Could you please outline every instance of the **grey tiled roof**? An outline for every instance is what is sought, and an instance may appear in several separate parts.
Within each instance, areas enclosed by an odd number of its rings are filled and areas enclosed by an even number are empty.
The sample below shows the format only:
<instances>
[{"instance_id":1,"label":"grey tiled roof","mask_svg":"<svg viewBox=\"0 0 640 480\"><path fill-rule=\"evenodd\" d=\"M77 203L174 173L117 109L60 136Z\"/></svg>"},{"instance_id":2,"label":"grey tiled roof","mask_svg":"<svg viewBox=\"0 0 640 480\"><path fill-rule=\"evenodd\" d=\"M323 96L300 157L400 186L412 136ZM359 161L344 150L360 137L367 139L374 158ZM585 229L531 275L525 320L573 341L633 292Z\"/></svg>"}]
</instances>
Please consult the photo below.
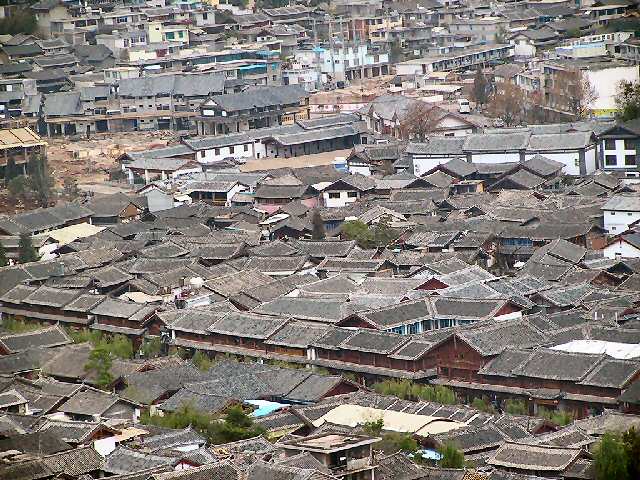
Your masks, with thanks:
<instances>
[{"instance_id":1,"label":"grey tiled roof","mask_svg":"<svg viewBox=\"0 0 640 480\"><path fill-rule=\"evenodd\" d=\"M123 447L119 447L105 458L106 460L103 468L105 472L113 474L121 474L132 473L166 465L172 465L177 463L177 459L148 454Z\"/></svg>"},{"instance_id":2,"label":"grey tiled roof","mask_svg":"<svg viewBox=\"0 0 640 480\"><path fill-rule=\"evenodd\" d=\"M297 85L291 85L287 86L274 86L254 88L241 93L234 93L219 95L211 98L210 101L227 111L248 110L258 107L263 107L294 104L298 104L301 99L309 95L304 89Z\"/></svg>"}]
</instances>

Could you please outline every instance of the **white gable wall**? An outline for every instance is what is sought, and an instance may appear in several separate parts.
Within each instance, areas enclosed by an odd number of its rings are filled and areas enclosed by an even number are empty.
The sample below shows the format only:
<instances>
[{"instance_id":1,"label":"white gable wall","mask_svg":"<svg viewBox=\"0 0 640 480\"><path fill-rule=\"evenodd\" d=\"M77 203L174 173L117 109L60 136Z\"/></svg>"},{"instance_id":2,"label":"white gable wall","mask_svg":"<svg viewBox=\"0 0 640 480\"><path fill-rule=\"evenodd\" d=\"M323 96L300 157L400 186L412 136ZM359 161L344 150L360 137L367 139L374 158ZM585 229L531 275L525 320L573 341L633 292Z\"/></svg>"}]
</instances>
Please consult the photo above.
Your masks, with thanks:
<instances>
[{"instance_id":1,"label":"white gable wall","mask_svg":"<svg viewBox=\"0 0 640 480\"><path fill-rule=\"evenodd\" d=\"M618 239L613 243L604 248L603 253L606 258L614 259L618 256L625 258L640 258L640 250L622 239Z\"/></svg>"}]
</instances>

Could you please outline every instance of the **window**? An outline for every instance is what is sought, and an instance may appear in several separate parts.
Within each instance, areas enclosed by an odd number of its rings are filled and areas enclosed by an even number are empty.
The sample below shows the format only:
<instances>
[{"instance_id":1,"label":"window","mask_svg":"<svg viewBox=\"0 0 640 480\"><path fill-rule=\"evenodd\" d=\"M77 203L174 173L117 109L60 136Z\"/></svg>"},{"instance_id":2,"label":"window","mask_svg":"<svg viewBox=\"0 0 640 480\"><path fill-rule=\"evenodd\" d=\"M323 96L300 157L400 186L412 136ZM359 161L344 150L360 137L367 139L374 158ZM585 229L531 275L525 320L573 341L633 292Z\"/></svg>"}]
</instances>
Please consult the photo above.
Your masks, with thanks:
<instances>
[{"instance_id":1,"label":"window","mask_svg":"<svg viewBox=\"0 0 640 480\"><path fill-rule=\"evenodd\" d=\"M605 165L610 166L615 166L617 163L617 157L614 155L606 155L605 158Z\"/></svg>"},{"instance_id":2,"label":"window","mask_svg":"<svg viewBox=\"0 0 640 480\"><path fill-rule=\"evenodd\" d=\"M217 157L217 155L220 155L220 148L216 148L214 149L214 153Z\"/></svg>"},{"instance_id":3,"label":"window","mask_svg":"<svg viewBox=\"0 0 640 480\"><path fill-rule=\"evenodd\" d=\"M329 192L328 195L330 199L339 199L340 197L340 192Z\"/></svg>"},{"instance_id":4,"label":"window","mask_svg":"<svg viewBox=\"0 0 640 480\"><path fill-rule=\"evenodd\" d=\"M625 139L624 141L624 145L625 149L630 150L636 149L635 148L635 143L633 139Z\"/></svg>"},{"instance_id":5,"label":"window","mask_svg":"<svg viewBox=\"0 0 640 480\"><path fill-rule=\"evenodd\" d=\"M358 196L358 192L348 192L347 194L348 198L357 198Z\"/></svg>"},{"instance_id":6,"label":"window","mask_svg":"<svg viewBox=\"0 0 640 480\"><path fill-rule=\"evenodd\" d=\"M613 210L611 213L612 216L615 216L616 214L615 210L614 212Z\"/></svg>"},{"instance_id":7,"label":"window","mask_svg":"<svg viewBox=\"0 0 640 480\"><path fill-rule=\"evenodd\" d=\"M612 226L611 229L613 231L615 231L617 228L618 227Z\"/></svg>"},{"instance_id":8,"label":"window","mask_svg":"<svg viewBox=\"0 0 640 480\"><path fill-rule=\"evenodd\" d=\"M235 152L235 146L231 146L230 149L230 154L234 154Z\"/></svg>"},{"instance_id":9,"label":"window","mask_svg":"<svg viewBox=\"0 0 640 480\"><path fill-rule=\"evenodd\" d=\"M633 154L629 154L631 155L625 155L625 165L628 166L632 166L636 165L636 156Z\"/></svg>"},{"instance_id":10,"label":"window","mask_svg":"<svg viewBox=\"0 0 640 480\"><path fill-rule=\"evenodd\" d=\"M610 150L615 150L615 140L613 139L605 139L605 149Z\"/></svg>"},{"instance_id":11,"label":"window","mask_svg":"<svg viewBox=\"0 0 640 480\"><path fill-rule=\"evenodd\" d=\"M249 147L246 143L244 146L244 152L248 152L249 151Z\"/></svg>"}]
</instances>

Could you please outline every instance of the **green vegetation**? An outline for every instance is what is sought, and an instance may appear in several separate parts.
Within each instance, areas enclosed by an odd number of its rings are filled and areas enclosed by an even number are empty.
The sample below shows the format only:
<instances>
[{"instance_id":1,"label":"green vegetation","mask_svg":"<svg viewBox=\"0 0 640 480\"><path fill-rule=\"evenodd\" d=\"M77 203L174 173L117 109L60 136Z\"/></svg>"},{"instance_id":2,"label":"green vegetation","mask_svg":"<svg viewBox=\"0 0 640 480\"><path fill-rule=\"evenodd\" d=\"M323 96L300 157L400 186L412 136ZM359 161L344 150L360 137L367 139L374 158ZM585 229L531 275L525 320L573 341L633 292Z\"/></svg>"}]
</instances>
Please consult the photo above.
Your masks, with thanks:
<instances>
[{"instance_id":1,"label":"green vegetation","mask_svg":"<svg viewBox=\"0 0 640 480\"><path fill-rule=\"evenodd\" d=\"M95 373L97 386L101 388L106 389L113 383L114 379L111 374L112 360L112 356L105 344L98 345L90 352L88 361L83 368L89 373Z\"/></svg>"},{"instance_id":2,"label":"green vegetation","mask_svg":"<svg viewBox=\"0 0 640 480\"><path fill-rule=\"evenodd\" d=\"M407 453L415 453L418 449L418 443L409 433L389 432L384 434L383 434L380 441L374 445L374 448L381 450L387 454L392 454L401 451Z\"/></svg>"},{"instance_id":3,"label":"green vegetation","mask_svg":"<svg viewBox=\"0 0 640 480\"><path fill-rule=\"evenodd\" d=\"M51 174L48 163L47 158L41 155L34 155L29 160L27 168L29 175L29 180L28 184L32 194L37 203L41 207L48 207L51 202L53 195L54 180Z\"/></svg>"},{"instance_id":4,"label":"green vegetation","mask_svg":"<svg viewBox=\"0 0 640 480\"><path fill-rule=\"evenodd\" d=\"M627 454L624 443L620 437L611 433L605 433L595 451L594 459L596 480L630 480L628 468L628 461Z\"/></svg>"},{"instance_id":5,"label":"green vegetation","mask_svg":"<svg viewBox=\"0 0 640 480\"><path fill-rule=\"evenodd\" d=\"M0 267L3 267L8 265L9 263L4 246L1 242L0 245Z\"/></svg>"},{"instance_id":6,"label":"green vegetation","mask_svg":"<svg viewBox=\"0 0 640 480\"><path fill-rule=\"evenodd\" d=\"M27 200L28 194L28 180L26 176L22 175L17 175L10 179L7 183L7 188L12 197L21 200L24 204Z\"/></svg>"},{"instance_id":7,"label":"green vegetation","mask_svg":"<svg viewBox=\"0 0 640 480\"><path fill-rule=\"evenodd\" d=\"M242 408L238 406L230 407L222 418L198 410L191 405L185 404L174 412L165 413L164 416L143 414L140 422L146 425L153 425L168 428L179 429L190 426L207 438L211 444L220 444L255 437L263 434L265 429L253 423L253 419L246 414Z\"/></svg>"},{"instance_id":8,"label":"green vegetation","mask_svg":"<svg viewBox=\"0 0 640 480\"><path fill-rule=\"evenodd\" d=\"M384 426L384 420L381 418L377 420L373 420L363 423L362 427L366 434L374 437L380 435Z\"/></svg>"},{"instance_id":9,"label":"green vegetation","mask_svg":"<svg viewBox=\"0 0 640 480\"><path fill-rule=\"evenodd\" d=\"M640 81L633 82L623 81L619 84L617 94L615 98L617 113L617 118L622 121L629 121L640 117Z\"/></svg>"},{"instance_id":10,"label":"green vegetation","mask_svg":"<svg viewBox=\"0 0 640 480\"><path fill-rule=\"evenodd\" d=\"M640 478L640 431L633 427L622 435L622 439L624 443L628 461L627 465L630 477L636 479Z\"/></svg>"},{"instance_id":11,"label":"green vegetation","mask_svg":"<svg viewBox=\"0 0 640 480\"><path fill-rule=\"evenodd\" d=\"M325 229L324 222L318 209L314 209L311 216L312 232L312 239L317 240L321 240L326 237L326 233Z\"/></svg>"},{"instance_id":12,"label":"green vegetation","mask_svg":"<svg viewBox=\"0 0 640 480\"><path fill-rule=\"evenodd\" d=\"M606 433L602 438L594 452L594 456L595 476L596 480L634 480L640 478L640 432L633 427L621 435L612 433Z\"/></svg>"},{"instance_id":13,"label":"green vegetation","mask_svg":"<svg viewBox=\"0 0 640 480\"><path fill-rule=\"evenodd\" d=\"M347 239L356 241L361 248L367 249L387 246L397 238L395 232L390 228L386 222L382 221L377 225L370 227L358 220L344 222L342 226L342 232Z\"/></svg>"},{"instance_id":14,"label":"green vegetation","mask_svg":"<svg viewBox=\"0 0 640 480\"><path fill-rule=\"evenodd\" d=\"M31 236L25 233L20 234L18 249L18 255L19 253L18 262L23 263L34 262L38 260L38 254L32 244Z\"/></svg>"},{"instance_id":15,"label":"green vegetation","mask_svg":"<svg viewBox=\"0 0 640 480\"><path fill-rule=\"evenodd\" d=\"M570 412L555 410L549 410L542 407L538 411L538 416L546 419L556 424L556 425L563 426L567 425L573 421L573 416Z\"/></svg>"},{"instance_id":16,"label":"green vegetation","mask_svg":"<svg viewBox=\"0 0 640 480\"><path fill-rule=\"evenodd\" d=\"M109 354L113 357L124 359L131 359L134 355L133 345L130 339L124 335L120 334L110 335L103 335L102 332L86 329L82 329L76 330L70 329L66 331L75 343L82 343L89 342L97 348L101 347L107 350Z\"/></svg>"},{"instance_id":17,"label":"green vegetation","mask_svg":"<svg viewBox=\"0 0 640 480\"><path fill-rule=\"evenodd\" d=\"M470 405L477 410L488 413L494 413L495 409L493 405L485 398L481 398L475 397Z\"/></svg>"},{"instance_id":18,"label":"green vegetation","mask_svg":"<svg viewBox=\"0 0 640 480\"><path fill-rule=\"evenodd\" d=\"M151 338L146 338L142 346L142 353L145 358L153 358L158 357L162 349L162 343L160 337L155 337Z\"/></svg>"},{"instance_id":19,"label":"green vegetation","mask_svg":"<svg viewBox=\"0 0 640 480\"><path fill-rule=\"evenodd\" d=\"M0 35L14 35L20 33L24 33L31 34L35 32L37 28L37 21L33 13L27 8L26 8L13 11L11 15L0 20Z\"/></svg>"},{"instance_id":20,"label":"green vegetation","mask_svg":"<svg viewBox=\"0 0 640 480\"><path fill-rule=\"evenodd\" d=\"M379 394L396 396L402 399L419 401L417 400L431 401L444 404L457 404L455 393L449 388L442 386L434 386L420 384L416 384L407 380L386 380L375 384L371 387Z\"/></svg>"},{"instance_id":21,"label":"green vegetation","mask_svg":"<svg viewBox=\"0 0 640 480\"><path fill-rule=\"evenodd\" d=\"M461 469L465 467L465 463L464 454L452 443L448 442L441 446L437 449L441 456L443 457L438 461L438 465L442 468L450 468Z\"/></svg>"},{"instance_id":22,"label":"green vegetation","mask_svg":"<svg viewBox=\"0 0 640 480\"><path fill-rule=\"evenodd\" d=\"M205 372L209 370L213 366L214 362L204 353L198 350L191 359L192 363L199 369Z\"/></svg>"},{"instance_id":23,"label":"green vegetation","mask_svg":"<svg viewBox=\"0 0 640 480\"><path fill-rule=\"evenodd\" d=\"M36 330L44 327L39 324L22 321L11 317L5 317L2 322L2 328L5 332L15 334L19 333L23 333Z\"/></svg>"},{"instance_id":24,"label":"green vegetation","mask_svg":"<svg viewBox=\"0 0 640 480\"><path fill-rule=\"evenodd\" d=\"M514 415L528 415L528 409L524 401L516 400L507 400L505 403L505 412Z\"/></svg>"}]
</instances>

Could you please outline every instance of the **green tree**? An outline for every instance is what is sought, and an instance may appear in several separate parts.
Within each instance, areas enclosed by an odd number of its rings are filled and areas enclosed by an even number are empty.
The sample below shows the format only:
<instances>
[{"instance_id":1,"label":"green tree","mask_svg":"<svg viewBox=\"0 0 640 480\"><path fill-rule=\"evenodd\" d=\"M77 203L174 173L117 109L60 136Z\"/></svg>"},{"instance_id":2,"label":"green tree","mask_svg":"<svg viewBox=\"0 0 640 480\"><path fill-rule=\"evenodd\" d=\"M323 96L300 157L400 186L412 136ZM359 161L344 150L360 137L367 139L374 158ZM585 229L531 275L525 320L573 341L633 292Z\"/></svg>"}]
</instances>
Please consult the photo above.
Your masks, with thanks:
<instances>
[{"instance_id":1,"label":"green tree","mask_svg":"<svg viewBox=\"0 0 640 480\"><path fill-rule=\"evenodd\" d=\"M515 415L527 415L528 411L527 407L524 401L516 400L510 400L505 401L505 411L510 414Z\"/></svg>"},{"instance_id":2,"label":"green tree","mask_svg":"<svg viewBox=\"0 0 640 480\"><path fill-rule=\"evenodd\" d=\"M444 404L455 404L457 400L454 392L450 388L443 386L435 386L419 384L404 380L388 380L374 384L372 388L378 393L385 395L392 395L407 400L418 400L431 401Z\"/></svg>"},{"instance_id":3,"label":"green tree","mask_svg":"<svg viewBox=\"0 0 640 480\"><path fill-rule=\"evenodd\" d=\"M161 351L162 347L162 343L160 337L155 337L151 338L147 338L143 344L142 348L142 352L145 358L153 358L158 357Z\"/></svg>"},{"instance_id":4,"label":"green tree","mask_svg":"<svg viewBox=\"0 0 640 480\"><path fill-rule=\"evenodd\" d=\"M464 454L452 443L448 442L440 446L437 450L438 450L442 458L438 461L438 465L442 468L453 468L460 469L464 468L465 464Z\"/></svg>"},{"instance_id":5,"label":"green tree","mask_svg":"<svg viewBox=\"0 0 640 480\"><path fill-rule=\"evenodd\" d=\"M326 235L325 227L324 222L318 209L314 209L311 216L312 232L312 238L315 240L320 240L325 239Z\"/></svg>"},{"instance_id":6,"label":"green tree","mask_svg":"<svg viewBox=\"0 0 640 480\"><path fill-rule=\"evenodd\" d=\"M6 252L4 245L0 242L0 267L8 266L9 262L9 261L7 257Z\"/></svg>"},{"instance_id":7,"label":"green tree","mask_svg":"<svg viewBox=\"0 0 640 480\"><path fill-rule=\"evenodd\" d=\"M207 371L212 367L213 363L209 357L201 351L197 351L194 355L191 360L196 367L202 371Z\"/></svg>"},{"instance_id":8,"label":"green tree","mask_svg":"<svg viewBox=\"0 0 640 480\"><path fill-rule=\"evenodd\" d=\"M103 338L97 346L103 346L112 356L123 359L130 359L134 357L133 345L132 341L126 335L117 334L105 339Z\"/></svg>"},{"instance_id":9,"label":"green tree","mask_svg":"<svg viewBox=\"0 0 640 480\"><path fill-rule=\"evenodd\" d=\"M77 198L80 194L80 190L78 186L77 182L74 178L70 177L65 177L63 183L63 190L66 197L72 200Z\"/></svg>"},{"instance_id":10,"label":"green tree","mask_svg":"<svg viewBox=\"0 0 640 480\"><path fill-rule=\"evenodd\" d=\"M493 413L495 410L493 406L490 402L483 398L481 398L475 397L472 402L471 405L474 409L484 412L489 413Z\"/></svg>"},{"instance_id":11,"label":"green tree","mask_svg":"<svg viewBox=\"0 0 640 480\"><path fill-rule=\"evenodd\" d=\"M367 421L362 425L363 429L366 434L371 436L376 437L380 435L384 427L384 421L381 417L380 419Z\"/></svg>"},{"instance_id":12,"label":"green tree","mask_svg":"<svg viewBox=\"0 0 640 480\"><path fill-rule=\"evenodd\" d=\"M5 332L14 333L23 333L35 330L42 328L42 325L35 323L31 323L23 321L10 317L6 317L2 323L2 328Z\"/></svg>"},{"instance_id":13,"label":"green tree","mask_svg":"<svg viewBox=\"0 0 640 480\"><path fill-rule=\"evenodd\" d=\"M640 81L632 82L623 80L619 85L615 99L617 110L616 117L622 121L629 121L640 117Z\"/></svg>"},{"instance_id":14,"label":"green tree","mask_svg":"<svg viewBox=\"0 0 640 480\"><path fill-rule=\"evenodd\" d=\"M31 236L26 233L22 233L19 238L18 251L19 255L18 259L20 263L34 262L38 260L38 254L32 244Z\"/></svg>"},{"instance_id":15,"label":"green tree","mask_svg":"<svg viewBox=\"0 0 640 480\"><path fill-rule=\"evenodd\" d=\"M373 236L368 227L364 222L357 220L352 221L347 221L342 224L342 232L347 239L356 241L361 248L371 248L373 245Z\"/></svg>"},{"instance_id":16,"label":"green tree","mask_svg":"<svg viewBox=\"0 0 640 480\"><path fill-rule=\"evenodd\" d=\"M623 434L622 438L627 456L628 462L628 468L629 478L634 479L640 479L640 431L633 427L631 427L628 431Z\"/></svg>"},{"instance_id":17,"label":"green tree","mask_svg":"<svg viewBox=\"0 0 640 480\"><path fill-rule=\"evenodd\" d=\"M627 451L625 449L625 445L620 437L611 433L606 433L602 438L595 450L594 458L595 474L596 480L632 480L629 475Z\"/></svg>"},{"instance_id":18,"label":"green tree","mask_svg":"<svg viewBox=\"0 0 640 480\"><path fill-rule=\"evenodd\" d=\"M0 35L14 35L18 33L24 33L31 34L35 32L37 28L37 21L33 13L29 9L23 8L12 12L11 15L0 20Z\"/></svg>"},{"instance_id":19,"label":"green tree","mask_svg":"<svg viewBox=\"0 0 640 480\"><path fill-rule=\"evenodd\" d=\"M415 453L418 449L418 443L410 434L397 432L389 432L382 435L381 441L375 444L376 448L377 448L388 454L392 454L401 451L407 453Z\"/></svg>"},{"instance_id":20,"label":"green tree","mask_svg":"<svg viewBox=\"0 0 640 480\"><path fill-rule=\"evenodd\" d=\"M112 361L112 357L108 349L105 345L99 345L90 352L88 361L85 365L85 371L96 374L96 384L101 388L108 388L113 383L114 379L111 373Z\"/></svg>"},{"instance_id":21,"label":"green tree","mask_svg":"<svg viewBox=\"0 0 640 480\"><path fill-rule=\"evenodd\" d=\"M11 179L7 184L7 188L10 194L15 198L20 200L24 203L26 202L29 191L28 184L28 179L23 175L18 175Z\"/></svg>"},{"instance_id":22,"label":"green tree","mask_svg":"<svg viewBox=\"0 0 640 480\"><path fill-rule=\"evenodd\" d=\"M206 437L209 443L216 444L226 443L262 435L265 430L260 426L254 424L253 419L239 406L230 407L223 418L218 418L214 415L198 410L191 404L185 403L174 412L165 412L164 416L144 414L141 418L141 423L175 429L184 428L190 425L197 431Z\"/></svg>"},{"instance_id":23,"label":"green tree","mask_svg":"<svg viewBox=\"0 0 640 480\"><path fill-rule=\"evenodd\" d=\"M51 175L46 157L42 155L34 155L29 159L28 166L29 180L28 185L40 207L48 207L53 197L53 192L54 180Z\"/></svg>"},{"instance_id":24,"label":"green tree","mask_svg":"<svg viewBox=\"0 0 640 480\"><path fill-rule=\"evenodd\" d=\"M16 165L14 157L9 157L5 166L4 177L5 183L7 186L9 182L20 174Z\"/></svg>"},{"instance_id":25,"label":"green tree","mask_svg":"<svg viewBox=\"0 0 640 480\"><path fill-rule=\"evenodd\" d=\"M475 73L472 94L473 94L473 98L477 105L481 107L487 103L489 95L489 85L487 79L482 70L482 68L478 68Z\"/></svg>"},{"instance_id":26,"label":"green tree","mask_svg":"<svg viewBox=\"0 0 640 480\"><path fill-rule=\"evenodd\" d=\"M559 426L563 426L567 425L573 421L573 415L569 412L564 411L560 410L550 410L543 407L538 410L538 416L545 418Z\"/></svg>"}]
</instances>

